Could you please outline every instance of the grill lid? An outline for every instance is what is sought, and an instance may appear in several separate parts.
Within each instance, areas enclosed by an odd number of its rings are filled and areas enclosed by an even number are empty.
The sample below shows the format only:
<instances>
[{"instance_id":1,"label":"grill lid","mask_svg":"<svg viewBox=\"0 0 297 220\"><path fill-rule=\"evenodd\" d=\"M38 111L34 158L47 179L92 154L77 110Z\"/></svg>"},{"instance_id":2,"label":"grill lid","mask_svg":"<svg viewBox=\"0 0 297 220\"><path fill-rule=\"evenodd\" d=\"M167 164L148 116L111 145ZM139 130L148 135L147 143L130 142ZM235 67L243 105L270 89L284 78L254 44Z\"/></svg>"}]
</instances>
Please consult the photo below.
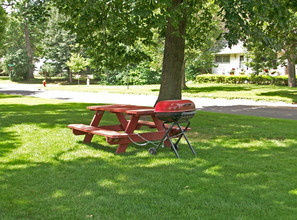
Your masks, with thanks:
<instances>
[{"instance_id":1,"label":"grill lid","mask_svg":"<svg viewBox=\"0 0 297 220\"><path fill-rule=\"evenodd\" d=\"M182 112L191 111L195 111L195 105L192 101L188 100L165 100L157 103L157 104L155 107L155 112L159 113L164 112Z\"/></svg>"}]
</instances>

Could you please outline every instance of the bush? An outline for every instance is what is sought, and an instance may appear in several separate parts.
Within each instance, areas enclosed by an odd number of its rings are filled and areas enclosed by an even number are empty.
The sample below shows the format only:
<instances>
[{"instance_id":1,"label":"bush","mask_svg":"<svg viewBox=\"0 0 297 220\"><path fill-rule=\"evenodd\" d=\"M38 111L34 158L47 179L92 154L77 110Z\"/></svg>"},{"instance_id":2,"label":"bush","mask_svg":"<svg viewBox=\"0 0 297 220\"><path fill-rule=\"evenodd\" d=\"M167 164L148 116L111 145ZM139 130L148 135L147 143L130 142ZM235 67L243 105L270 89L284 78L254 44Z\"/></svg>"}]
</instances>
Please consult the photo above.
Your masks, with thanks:
<instances>
[{"instance_id":1,"label":"bush","mask_svg":"<svg viewBox=\"0 0 297 220\"><path fill-rule=\"evenodd\" d=\"M12 69L11 79L14 81L18 81L23 80L28 78L28 74L32 66L33 65L29 64L29 58L26 49L22 48L24 49L21 49L13 50L6 54L5 59L5 64L6 72L10 73L9 72L9 69L8 64L14 64L13 68Z\"/></svg>"},{"instance_id":2,"label":"bush","mask_svg":"<svg viewBox=\"0 0 297 220\"><path fill-rule=\"evenodd\" d=\"M201 83L210 83L208 82L217 83L238 84L242 84L246 83L264 85L270 85L287 86L288 84L288 77L286 76L263 76L265 75L259 76L253 76L255 75L250 76L242 75L238 76L214 75L207 74L203 75L198 75L196 78L196 82Z\"/></svg>"},{"instance_id":3,"label":"bush","mask_svg":"<svg viewBox=\"0 0 297 220\"><path fill-rule=\"evenodd\" d=\"M161 73L151 69L148 66L144 65L141 65L137 66L133 66L127 69L120 72L116 71L106 71L104 79L102 79L102 83L104 80L107 84L118 85L125 85L127 84L127 80L129 81L129 85L140 85L153 84L157 84L161 82Z\"/></svg>"}]
</instances>

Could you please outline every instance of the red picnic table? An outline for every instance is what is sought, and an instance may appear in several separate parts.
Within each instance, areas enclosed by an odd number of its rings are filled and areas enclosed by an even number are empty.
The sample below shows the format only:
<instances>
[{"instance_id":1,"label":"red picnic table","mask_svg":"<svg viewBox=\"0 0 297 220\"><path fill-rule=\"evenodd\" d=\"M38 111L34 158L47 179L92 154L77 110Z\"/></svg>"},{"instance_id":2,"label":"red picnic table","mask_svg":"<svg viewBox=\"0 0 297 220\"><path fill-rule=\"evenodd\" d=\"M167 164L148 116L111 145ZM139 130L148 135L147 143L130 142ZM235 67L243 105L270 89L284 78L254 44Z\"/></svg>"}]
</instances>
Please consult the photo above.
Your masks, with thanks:
<instances>
[{"instance_id":1,"label":"red picnic table","mask_svg":"<svg viewBox=\"0 0 297 220\"><path fill-rule=\"evenodd\" d=\"M90 124L91 125L79 124L69 124L68 127L72 129L73 133L76 135L85 135L84 140L85 143L90 143L94 135L105 136L108 144L115 145L119 145L115 153L124 153L130 143L146 142L147 141L161 140L165 134L162 121L156 118L155 113L153 107L148 107L132 105L116 104L114 105L90 106L86 108L95 112L94 116ZM100 122L105 111L108 111L115 114L118 118L119 124L113 125L109 125L99 126ZM156 130L151 132L138 133L134 133L134 131L139 130L142 126L146 126L152 129ZM173 136L179 133L180 129L178 127L174 127L169 135ZM150 116L153 121L148 121L140 120L141 116ZM126 119L127 114L131 119Z\"/></svg>"}]
</instances>

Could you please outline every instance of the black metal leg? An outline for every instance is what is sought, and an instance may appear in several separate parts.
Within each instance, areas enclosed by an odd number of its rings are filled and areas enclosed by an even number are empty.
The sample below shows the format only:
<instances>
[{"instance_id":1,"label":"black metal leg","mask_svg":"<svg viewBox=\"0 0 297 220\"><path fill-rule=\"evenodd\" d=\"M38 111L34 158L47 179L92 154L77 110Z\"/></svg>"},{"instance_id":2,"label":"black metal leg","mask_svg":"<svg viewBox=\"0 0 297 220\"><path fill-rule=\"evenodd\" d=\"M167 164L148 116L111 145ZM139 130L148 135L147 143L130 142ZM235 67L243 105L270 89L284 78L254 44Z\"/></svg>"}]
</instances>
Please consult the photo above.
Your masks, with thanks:
<instances>
[{"instance_id":1,"label":"black metal leg","mask_svg":"<svg viewBox=\"0 0 297 220\"><path fill-rule=\"evenodd\" d=\"M178 144L181 139L183 135L182 134L184 134L184 133L188 128L190 124L190 121L188 121L187 126L186 125L185 129L182 129L180 125L177 123L176 123L178 126L181 132L181 135L180 136L176 143L176 146Z\"/></svg>"},{"instance_id":2,"label":"black metal leg","mask_svg":"<svg viewBox=\"0 0 297 220\"><path fill-rule=\"evenodd\" d=\"M185 132L188 127L190 123L188 121L188 124L186 128L184 129L186 130L182 130L182 129L179 124L177 124L180 129L181 129L182 135L180 136L184 136L184 137L186 140L188 144L188 145L190 148L193 154L196 156L196 153L190 143L185 133Z\"/></svg>"},{"instance_id":3,"label":"black metal leg","mask_svg":"<svg viewBox=\"0 0 297 220\"><path fill-rule=\"evenodd\" d=\"M168 129L166 129L165 122L163 123L163 127L165 131L165 134L160 142L156 148L157 149L159 148L166 138L167 137L175 154L177 158L180 158L178 152L177 153L178 144L182 137L184 136L191 150L196 157L196 154L187 137L185 133L188 128L190 124L189 120L188 123L185 128L186 129L182 129L179 123L177 122L172 123ZM180 130L180 135L178 139L175 144L174 144L169 135L169 133L176 124Z\"/></svg>"},{"instance_id":4,"label":"black metal leg","mask_svg":"<svg viewBox=\"0 0 297 220\"><path fill-rule=\"evenodd\" d=\"M180 158L176 148L171 139L169 135L167 133L167 136L171 144L172 148L174 151L177 158Z\"/></svg>"},{"instance_id":5,"label":"black metal leg","mask_svg":"<svg viewBox=\"0 0 297 220\"><path fill-rule=\"evenodd\" d=\"M177 150L169 135L169 133L172 129L177 123L178 122L174 122L174 124L173 122L167 131L165 135L168 139L170 143L172 148L174 151L177 158L180 158L178 152L177 154ZM163 123L163 126L166 131L165 123Z\"/></svg>"},{"instance_id":6,"label":"black metal leg","mask_svg":"<svg viewBox=\"0 0 297 220\"><path fill-rule=\"evenodd\" d=\"M165 121L163 124L164 131L165 129L165 134L159 144L156 148L157 150L159 148L164 141L166 137L169 137L168 133L169 133L172 128L175 124L175 123L170 126L168 130L167 130L165 126Z\"/></svg>"}]
</instances>

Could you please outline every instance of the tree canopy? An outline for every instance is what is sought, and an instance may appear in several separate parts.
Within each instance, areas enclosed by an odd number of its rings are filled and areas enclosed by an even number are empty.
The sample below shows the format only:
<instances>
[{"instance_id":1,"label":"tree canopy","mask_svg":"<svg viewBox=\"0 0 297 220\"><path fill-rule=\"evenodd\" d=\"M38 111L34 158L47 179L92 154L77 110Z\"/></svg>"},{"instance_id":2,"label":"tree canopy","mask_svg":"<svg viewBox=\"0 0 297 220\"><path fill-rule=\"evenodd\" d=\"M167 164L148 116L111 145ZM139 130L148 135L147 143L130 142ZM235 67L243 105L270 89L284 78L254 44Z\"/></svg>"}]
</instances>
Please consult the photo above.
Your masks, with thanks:
<instances>
[{"instance_id":1,"label":"tree canopy","mask_svg":"<svg viewBox=\"0 0 297 220\"><path fill-rule=\"evenodd\" d=\"M7 21L6 10L5 12L4 8L0 7L0 44L2 45L3 42L2 41L3 37L4 38L6 26L7 25Z\"/></svg>"},{"instance_id":2,"label":"tree canopy","mask_svg":"<svg viewBox=\"0 0 297 220\"><path fill-rule=\"evenodd\" d=\"M87 47L89 52L95 59L99 65L113 67L125 66L130 63L139 62L148 57L137 46L137 42L141 41L144 44L151 44L154 31L165 37L165 46L163 59L162 80L160 92L158 100L167 99L181 99L181 69L184 62L184 54L187 42L190 47L198 47L209 28L214 15L212 6L214 3L219 10L219 16L224 25L225 32L224 36L231 45L237 43L239 39L246 40L252 37L262 40L268 45L273 45L273 35L265 31L263 27L268 25L270 29L283 26L288 30L287 19L291 14L287 14L288 8L295 10L294 5L288 1L278 0L257 1L249 0L216 0L212 1L200 0L160 0L156 1L150 0L133 0L129 1L111 0L93 1L89 0L85 1L75 0L54 0L56 6L70 18L67 23L68 28L77 34L79 43Z\"/></svg>"},{"instance_id":3,"label":"tree canopy","mask_svg":"<svg viewBox=\"0 0 297 220\"><path fill-rule=\"evenodd\" d=\"M60 71L66 67L66 62L75 48L83 48L82 56L91 58L91 67L109 76L118 71L125 71L129 68L136 73L135 66L139 64L148 68L151 74L162 69L161 86L158 100L181 98L181 84L185 67L185 62L189 62L188 70L194 72L202 65L204 69L211 68L212 53L217 47L217 41L222 37L232 45L241 40L247 45L257 45L258 52L268 47L272 55L277 51L284 51L283 58L288 59L289 69L296 70L292 67L296 62L296 5L288 0L140 0L121 1L117 0L103 0L99 1L87 0L22 0L20 1L5 1L14 6L11 22L18 23L16 38L9 42L9 38L14 34L8 29L10 25L6 25L9 36L3 40L7 54L19 54L20 58L30 69L28 77L32 76L32 64L36 56L43 57L49 60L48 64L53 65ZM0 30L5 21L5 12L0 14ZM296 80L294 72L288 78ZM20 38L24 40L18 45ZM203 56L204 60L198 59ZM59 9L59 14L55 8ZM63 28L59 25L63 23Z\"/></svg>"}]
</instances>

